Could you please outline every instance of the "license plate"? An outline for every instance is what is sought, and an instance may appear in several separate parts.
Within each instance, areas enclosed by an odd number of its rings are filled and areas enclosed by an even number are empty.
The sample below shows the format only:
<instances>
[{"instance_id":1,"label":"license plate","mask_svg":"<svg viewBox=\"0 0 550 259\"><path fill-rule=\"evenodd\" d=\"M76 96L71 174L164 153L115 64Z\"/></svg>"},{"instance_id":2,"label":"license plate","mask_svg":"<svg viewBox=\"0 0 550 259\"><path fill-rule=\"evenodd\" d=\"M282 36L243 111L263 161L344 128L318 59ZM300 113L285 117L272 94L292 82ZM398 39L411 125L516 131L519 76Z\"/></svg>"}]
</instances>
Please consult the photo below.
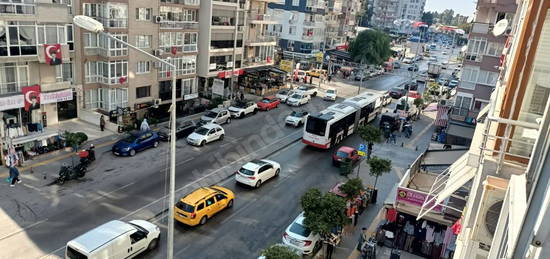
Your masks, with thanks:
<instances>
[{"instance_id":1,"label":"license plate","mask_svg":"<svg viewBox=\"0 0 550 259\"><path fill-rule=\"evenodd\" d=\"M117 152L114 152L115 155L121 155Z\"/></svg>"},{"instance_id":2,"label":"license plate","mask_svg":"<svg viewBox=\"0 0 550 259\"><path fill-rule=\"evenodd\" d=\"M178 213L180 217L182 217L186 218L186 215L179 213Z\"/></svg>"}]
</instances>

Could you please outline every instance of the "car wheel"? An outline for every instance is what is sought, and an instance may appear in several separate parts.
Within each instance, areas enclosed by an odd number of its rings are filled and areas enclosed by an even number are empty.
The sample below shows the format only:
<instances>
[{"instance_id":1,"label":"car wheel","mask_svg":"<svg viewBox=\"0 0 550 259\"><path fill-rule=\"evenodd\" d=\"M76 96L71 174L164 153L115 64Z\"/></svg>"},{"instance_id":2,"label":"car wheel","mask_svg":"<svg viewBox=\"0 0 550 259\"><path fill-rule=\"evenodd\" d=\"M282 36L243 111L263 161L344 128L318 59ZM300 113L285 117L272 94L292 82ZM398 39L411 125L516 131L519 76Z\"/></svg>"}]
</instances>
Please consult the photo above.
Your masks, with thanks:
<instances>
[{"instance_id":1,"label":"car wheel","mask_svg":"<svg viewBox=\"0 0 550 259\"><path fill-rule=\"evenodd\" d=\"M254 109L253 114L256 114L258 111L258 109Z\"/></svg>"},{"instance_id":2,"label":"car wheel","mask_svg":"<svg viewBox=\"0 0 550 259\"><path fill-rule=\"evenodd\" d=\"M224 138L224 134L222 134L221 136L220 134L219 140L223 140Z\"/></svg>"},{"instance_id":3,"label":"car wheel","mask_svg":"<svg viewBox=\"0 0 550 259\"><path fill-rule=\"evenodd\" d=\"M297 127L301 127L303 124L303 122L301 121L299 122Z\"/></svg>"},{"instance_id":4,"label":"car wheel","mask_svg":"<svg viewBox=\"0 0 550 259\"><path fill-rule=\"evenodd\" d=\"M204 146L206 143L205 139L204 141L203 139L200 143L200 146Z\"/></svg>"},{"instance_id":5,"label":"car wheel","mask_svg":"<svg viewBox=\"0 0 550 259\"><path fill-rule=\"evenodd\" d=\"M232 208L233 206L233 199L229 201L226 207L227 208Z\"/></svg>"},{"instance_id":6,"label":"car wheel","mask_svg":"<svg viewBox=\"0 0 550 259\"><path fill-rule=\"evenodd\" d=\"M261 180L258 180L255 185L255 188L259 188L261 185L262 184Z\"/></svg>"},{"instance_id":7,"label":"car wheel","mask_svg":"<svg viewBox=\"0 0 550 259\"><path fill-rule=\"evenodd\" d=\"M155 141L153 145L154 148L155 146L155 148L159 146L159 142L157 141Z\"/></svg>"},{"instance_id":8,"label":"car wheel","mask_svg":"<svg viewBox=\"0 0 550 259\"><path fill-rule=\"evenodd\" d=\"M277 169L275 173L275 177L279 176L280 172L280 169Z\"/></svg>"},{"instance_id":9,"label":"car wheel","mask_svg":"<svg viewBox=\"0 0 550 259\"><path fill-rule=\"evenodd\" d=\"M227 124L230 124L231 123L231 119L229 117L226 121Z\"/></svg>"},{"instance_id":10,"label":"car wheel","mask_svg":"<svg viewBox=\"0 0 550 259\"><path fill-rule=\"evenodd\" d=\"M156 248L158 244L158 238L156 238L152 240L149 244L147 248L148 250L152 250Z\"/></svg>"},{"instance_id":11,"label":"car wheel","mask_svg":"<svg viewBox=\"0 0 550 259\"><path fill-rule=\"evenodd\" d=\"M132 149L129 151L129 155L131 156L135 156L136 152L134 149Z\"/></svg>"},{"instance_id":12,"label":"car wheel","mask_svg":"<svg viewBox=\"0 0 550 259\"><path fill-rule=\"evenodd\" d=\"M207 220L207 216L203 216L200 221L200 225L202 225L206 224Z\"/></svg>"},{"instance_id":13,"label":"car wheel","mask_svg":"<svg viewBox=\"0 0 550 259\"><path fill-rule=\"evenodd\" d=\"M317 92L315 92L311 95L314 97L317 96Z\"/></svg>"},{"instance_id":14,"label":"car wheel","mask_svg":"<svg viewBox=\"0 0 550 259\"><path fill-rule=\"evenodd\" d=\"M240 119L241 117L241 119L245 117L245 114L243 113L241 113L239 117Z\"/></svg>"}]
</instances>

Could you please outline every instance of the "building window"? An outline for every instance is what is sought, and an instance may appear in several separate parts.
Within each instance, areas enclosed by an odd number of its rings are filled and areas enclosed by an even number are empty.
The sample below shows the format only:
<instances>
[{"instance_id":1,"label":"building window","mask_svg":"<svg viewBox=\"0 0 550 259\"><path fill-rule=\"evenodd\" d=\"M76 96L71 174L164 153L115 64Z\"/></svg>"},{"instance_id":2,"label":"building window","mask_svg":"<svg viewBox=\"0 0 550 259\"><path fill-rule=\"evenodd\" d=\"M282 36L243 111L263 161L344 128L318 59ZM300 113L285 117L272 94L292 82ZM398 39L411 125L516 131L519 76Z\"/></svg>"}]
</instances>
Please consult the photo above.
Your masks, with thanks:
<instances>
[{"instance_id":1,"label":"building window","mask_svg":"<svg viewBox=\"0 0 550 259\"><path fill-rule=\"evenodd\" d=\"M193 52L197 51L198 32L191 32L189 33L184 33L184 44L183 51L186 52Z\"/></svg>"},{"instance_id":2,"label":"building window","mask_svg":"<svg viewBox=\"0 0 550 259\"><path fill-rule=\"evenodd\" d=\"M69 81L72 82L73 78L73 74L72 63L63 63L63 64L55 66L56 74L56 82L65 82Z\"/></svg>"},{"instance_id":3,"label":"building window","mask_svg":"<svg viewBox=\"0 0 550 259\"><path fill-rule=\"evenodd\" d=\"M192 74L196 73L196 56L183 56L181 57L173 58L169 59L165 59L165 61L169 62L172 64L176 65L176 75L179 75ZM164 78L169 78L168 76L168 72L172 73L171 72L171 68L170 68L166 65L162 63L161 62L161 66L159 70L159 77Z\"/></svg>"},{"instance_id":4,"label":"building window","mask_svg":"<svg viewBox=\"0 0 550 259\"><path fill-rule=\"evenodd\" d=\"M73 29L73 25L71 24L67 24L65 29L66 33L66 37L67 43L69 47L69 50L74 50L74 40Z\"/></svg>"},{"instance_id":5,"label":"building window","mask_svg":"<svg viewBox=\"0 0 550 259\"><path fill-rule=\"evenodd\" d=\"M108 111L116 110L118 108L124 108L128 106L128 88L118 88L114 89L102 88L97 88L86 91L85 100L86 108L91 109L102 109Z\"/></svg>"},{"instance_id":6,"label":"building window","mask_svg":"<svg viewBox=\"0 0 550 259\"><path fill-rule=\"evenodd\" d=\"M15 63L0 63L0 94L16 93L21 91L21 87L27 86L29 85L28 74L28 65L19 64Z\"/></svg>"},{"instance_id":7,"label":"building window","mask_svg":"<svg viewBox=\"0 0 550 259\"><path fill-rule=\"evenodd\" d=\"M483 70L480 70L478 75L477 82L479 84L494 86L495 86L498 78L499 74L495 72L491 72Z\"/></svg>"},{"instance_id":8,"label":"building window","mask_svg":"<svg viewBox=\"0 0 550 259\"><path fill-rule=\"evenodd\" d=\"M453 115L457 115L466 117L467 116L471 106L472 98L470 97L462 96L458 95L460 96L456 96L456 97L452 113Z\"/></svg>"},{"instance_id":9,"label":"building window","mask_svg":"<svg viewBox=\"0 0 550 259\"><path fill-rule=\"evenodd\" d=\"M119 56L127 56L128 54L128 47L112 39L108 38L107 37L108 45L108 49L109 51L108 56L114 57ZM128 35L124 34L111 34L115 37L125 42L128 42Z\"/></svg>"},{"instance_id":10,"label":"building window","mask_svg":"<svg viewBox=\"0 0 550 259\"><path fill-rule=\"evenodd\" d=\"M467 50L465 55L465 59L478 62L481 62L481 55L485 54L486 50L487 43L487 39L485 38L477 37L473 37L473 38L469 40Z\"/></svg>"},{"instance_id":11,"label":"building window","mask_svg":"<svg viewBox=\"0 0 550 259\"><path fill-rule=\"evenodd\" d=\"M12 15L16 14L27 15L31 15L35 13L35 0L24 0L26 1L18 0L3 0L0 4L0 14L5 14Z\"/></svg>"},{"instance_id":12,"label":"building window","mask_svg":"<svg viewBox=\"0 0 550 259\"><path fill-rule=\"evenodd\" d=\"M145 86L141 87L137 87L136 90L136 98L141 98L150 97L150 90L151 86Z\"/></svg>"},{"instance_id":13,"label":"building window","mask_svg":"<svg viewBox=\"0 0 550 259\"><path fill-rule=\"evenodd\" d=\"M289 26L289 34L292 35L296 35L296 26Z\"/></svg>"},{"instance_id":14,"label":"building window","mask_svg":"<svg viewBox=\"0 0 550 259\"><path fill-rule=\"evenodd\" d=\"M163 49L166 52L170 52L172 51L172 47L175 47L178 52L182 52L183 48L183 39L184 33L182 32L161 32L159 36L159 48Z\"/></svg>"},{"instance_id":15,"label":"building window","mask_svg":"<svg viewBox=\"0 0 550 259\"><path fill-rule=\"evenodd\" d=\"M37 55L37 47L36 26L34 23L26 22L5 22L0 30L0 56L12 56ZM57 29L55 32L55 36L57 36ZM65 43L63 42L54 42L57 43Z\"/></svg>"},{"instance_id":16,"label":"building window","mask_svg":"<svg viewBox=\"0 0 550 259\"><path fill-rule=\"evenodd\" d=\"M182 95L184 96L190 94L197 93L198 91L196 84L195 78L191 78L187 79L183 79L182 82Z\"/></svg>"},{"instance_id":17,"label":"building window","mask_svg":"<svg viewBox=\"0 0 550 259\"><path fill-rule=\"evenodd\" d=\"M150 21L152 17L152 8L136 8L136 20L139 21Z\"/></svg>"},{"instance_id":18,"label":"building window","mask_svg":"<svg viewBox=\"0 0 550 259\"><path fill-rule=\"evenodd\" d=\"M299 4L300 0L292 0L292 5L295 6L299 6Z\"/></svg>"},{"instance_id":19,"label":"building window","mask_svg":"<svg viewBox=\"0 0 550 259\"><path fill-rule=\"evenodd\" d=\"M128 47L116 41L102 35L93 33L84 33L84 48L99 48L99 54L103 56L109 56L113 57L120 56L128 56ZM128 36L125 34L112 34L113 36L126 42L128 41Z\"/></svg>"},{"instance_id":20,"label":"building window","mask_svg":"<svg viewBox=\"0 0 550 259\"><path fill-rule=\"evenodd\" d=\"M152 64L148 61L141 61L137 62L137 69L136 73L139 74L149 73L150 71L150 64Z\"/></svg>"},{"instance_id":21,"label":"building window","mask_svg":"<svg viewBox=\"0 0 550 259\"><path fill-rule=\"evenodd\" d=\"M119 84L123 81L127 81L128 69L128 61L124 60L120 60L116 61L111 61L107 62L101 61L91 61L85 63L85 83L101 83L111 85Z\"/></svg>"},{"instance_id":22,"label":"building window","mask_svg":"<svg viewBox=\"0 0 550 259\"><path fill-rule=\"evenodd\" d=\"M197 10L183 9L183 21L192 22L196 22L197 20Z\"/></svg>"},{"instance_id":23,"label":"building window","mask_svg":"<svg viewBox=\"0 0 550 259\"><path fill-rule=\"evenodd\" d=\"M110 2L106 3L83 3L83 14L87 16L91 17L101 22L105 27L112 28L126 28L127 26L128 15L127 4L123 3L117 3Z\"/></svg>"},{"instance_id":24,"label":"building window","mask_svg":"<svg viewBox=\"0 0 550 259\"><path fill-rule=\"evenodd\" d=\"M504 46L504 44L495 42L489 42L487 46L487 50L486 55L498 57L500 57L502 54Z\"/></svg>"},{"instance_id":25,"label":"building window","mask_svg":"<svg viewBox=\"0 0 550 259\"><path fill-rule=\"evenodd\" d=\"M150 48L151 46L152 39L152 35L137 35L136 38L136 46L139 48Z\"/></svg>"}]
</instances>

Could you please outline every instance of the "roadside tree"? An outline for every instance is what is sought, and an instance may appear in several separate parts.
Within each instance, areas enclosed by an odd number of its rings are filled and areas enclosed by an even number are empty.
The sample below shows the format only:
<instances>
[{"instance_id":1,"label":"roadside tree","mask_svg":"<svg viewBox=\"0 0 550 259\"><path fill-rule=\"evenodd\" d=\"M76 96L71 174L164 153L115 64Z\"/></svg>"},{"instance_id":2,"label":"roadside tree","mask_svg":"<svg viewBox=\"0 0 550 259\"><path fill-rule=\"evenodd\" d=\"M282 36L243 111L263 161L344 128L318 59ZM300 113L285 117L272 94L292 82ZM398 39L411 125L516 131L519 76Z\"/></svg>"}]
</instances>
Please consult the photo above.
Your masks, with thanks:
<instances>
[{"instance_id":1,"label":"roadside tree","mask_svg":"<svg viewBox=\"0 0 550 259\"><path fill-rule=\"evenodd\" d=\"M375 30L365 30L360 32L356 38L352 40L349 46L351 56L355 62L366 64L373 64L378 65L388 60L388 59L392 54L391 45L390 47L391 40L389 36L385 33L381 31Z\"/></svg>"},{"instance_id":2,"label":"roadside tree","mask_svg":"<svg viewBox=\"0 0 550 259\"><path fill-rule=\"evenodd\" d=\"M301 258L300 256L296 254L293 250L288 247L284 245L279 244L275 244L265 249L261 252L261 256L266 259L297 259Z\"/></svg>"}]
</instances>

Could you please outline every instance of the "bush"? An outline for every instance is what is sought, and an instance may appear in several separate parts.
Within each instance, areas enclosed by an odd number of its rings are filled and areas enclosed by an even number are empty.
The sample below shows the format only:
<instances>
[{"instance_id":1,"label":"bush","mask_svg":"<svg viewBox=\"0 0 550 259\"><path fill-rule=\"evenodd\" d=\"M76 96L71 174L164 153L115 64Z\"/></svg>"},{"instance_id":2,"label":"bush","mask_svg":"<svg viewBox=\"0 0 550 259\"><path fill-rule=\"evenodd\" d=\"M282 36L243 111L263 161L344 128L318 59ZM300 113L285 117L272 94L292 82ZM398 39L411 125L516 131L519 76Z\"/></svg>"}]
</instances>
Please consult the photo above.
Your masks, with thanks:
<instances>
[{"instance_id":1,"label":"bush","mask_svg":"<svg viewBox=\"0 0 550 259\"><path fill-rule=\"evenodd\" d=\"M88 140L88 138L86 134L82 132L70 133L72 132L65 131L65 132L63 135L64 139L65 137L66 145L72 147L76 150L82 143Z\"/></svg>"},{"instance_id":2,"label":"bush","mask_svg":"<svg viewBox=\"0 0 550 259\"><path fill-rule=\"evenodd\" d=\"M298 259L301 257L300 256L296 254L293 250L288 247L284 245L278 244L274 244L261 252L261 255L265 257L267 259Z\"/></svg>"},{"instance_id":3,"label":"bush","mask_svg":"<svg viewBox=\"0 0 550 259\"><path fill-rule=\"evenodd\" d=\"M342 184L344 185L339 186L339 190L343 193L346 194L347 198L352 198L360 194L361 191L364 190L363 184L361 179L357 178L356 178L348 180L346 183Z\"/></svg>"}]
</instances>

